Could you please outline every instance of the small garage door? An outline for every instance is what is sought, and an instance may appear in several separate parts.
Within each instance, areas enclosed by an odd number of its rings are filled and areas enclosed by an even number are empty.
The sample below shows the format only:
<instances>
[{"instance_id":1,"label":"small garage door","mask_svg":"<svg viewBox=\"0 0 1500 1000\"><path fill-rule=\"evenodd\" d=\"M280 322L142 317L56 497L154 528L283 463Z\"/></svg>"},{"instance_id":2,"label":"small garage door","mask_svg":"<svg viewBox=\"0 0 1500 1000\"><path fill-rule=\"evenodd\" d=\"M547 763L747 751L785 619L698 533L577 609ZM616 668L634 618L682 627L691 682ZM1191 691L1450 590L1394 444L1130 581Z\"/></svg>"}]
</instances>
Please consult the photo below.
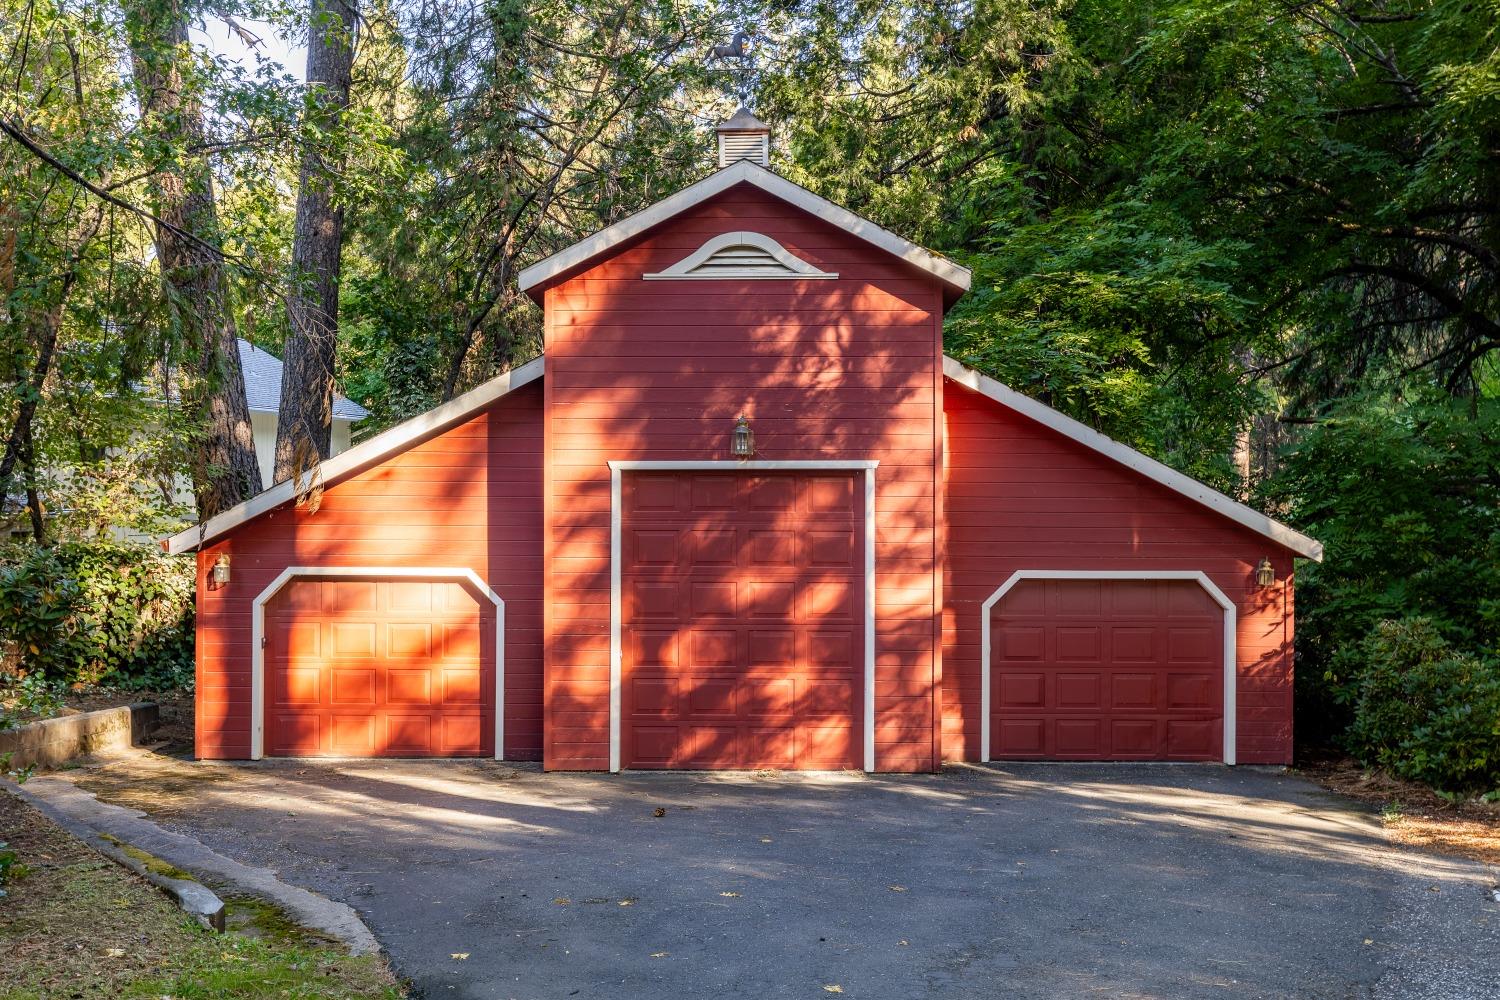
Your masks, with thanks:
<instances>
[{"instance_id":1,"label":"small garage door","mask_svg":"<svg viewBox=\"0 0 1500 1000\"><path fill-rule=\"evenodd\" d=\"M863 660L863 563L862 490L853 474L639 473L627 474L622 489L622 766L629 768L770 768L839 769L856 767Z\"/></svg>"},{"instance_id":2,"label":"small garage door","mask_svg":"<svg viewBox=\"0 0 1500 1000\"><path fill-rule=\"evenodd\" d=\"M292 580L267 603L265 614L265 753L274 756L342 756L443 757L492 755L494 734L494 606L458 582L414 579L389 580L308 578Z\"/></svg>"},{"instance_id":3,"label":"small garage door","mask_svg":"<svg viewBox=\"0 0 1500 1000\"><path fill-rule=\"evenodd\" d=\"M1024 580L992 609L991 757L1079 760L1222 760L1223 653L1221 608L1193 581L1141 581Z\"/></svg>"}]
</instances>

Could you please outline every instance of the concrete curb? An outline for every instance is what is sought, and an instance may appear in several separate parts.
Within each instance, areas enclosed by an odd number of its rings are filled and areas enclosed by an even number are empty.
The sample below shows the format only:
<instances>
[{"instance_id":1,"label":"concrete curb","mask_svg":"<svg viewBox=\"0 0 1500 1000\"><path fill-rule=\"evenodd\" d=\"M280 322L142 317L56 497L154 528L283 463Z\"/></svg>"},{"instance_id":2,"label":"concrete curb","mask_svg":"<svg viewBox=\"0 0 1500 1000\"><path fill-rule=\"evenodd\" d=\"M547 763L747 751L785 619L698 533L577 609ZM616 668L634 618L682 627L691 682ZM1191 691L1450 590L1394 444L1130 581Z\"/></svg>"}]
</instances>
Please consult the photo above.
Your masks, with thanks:
<instances>
[{"instance_id":1,"label":"concrete curb","mask_svg":"<svg viewBox=\"0 0 1500 1000\"><path fill-rule=\"evenodd\" d=\"M219 902L218 926L222 927L222 902L201 884L174 878L150 870L146 861L127 853L127 848L168 866L274 903L300 924L344 943L353 955L376 954L381 947L358 913L347 905L281 881L270 869L246 865L214 852L194 838L164 830L137 811L105 803L62 778L34 777L21 786L5 781L6 787L94 848L157 883L182 904L185 895L194 905L210 906L204 894Z\"/></svg>"},{"instance_id":2,"label":"concrete curb","mask_svg":"<svg viewBox=\"0 0 1500 1000\"><path fill-rule=\"evenodd\" d=\"M56 717L26 724L0 733L0 753L11 754L10 767L18 769L34 765L47 767L56 766L83 755L103 750L128 749L155 729L159 721L159 706L154 702L137 702L129 705Z\"/></svg>"}]
</instances>

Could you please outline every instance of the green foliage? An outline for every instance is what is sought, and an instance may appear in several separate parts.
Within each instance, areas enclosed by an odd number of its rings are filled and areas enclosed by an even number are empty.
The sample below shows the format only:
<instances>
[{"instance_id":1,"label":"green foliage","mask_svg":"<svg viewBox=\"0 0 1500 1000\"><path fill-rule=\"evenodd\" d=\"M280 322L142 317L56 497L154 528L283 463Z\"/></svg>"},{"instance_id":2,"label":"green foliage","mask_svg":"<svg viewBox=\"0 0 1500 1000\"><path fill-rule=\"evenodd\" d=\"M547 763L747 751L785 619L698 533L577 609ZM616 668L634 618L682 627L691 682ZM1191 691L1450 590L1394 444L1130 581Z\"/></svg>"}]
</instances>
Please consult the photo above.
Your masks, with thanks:
<instances>
[{"instance_id":1,"label":"green foliage","mask_svg":"<svg viewBox=\"0 0 1500 1000\"><path fill-rule=\"evenodd\" d=\"M1364 667L1358 680L1354 719L1348 735L1350 747L1362 760L1451 793L1484 793L1500 790L1500 655L1483 658L1458 651L1429 618L1414 617L1379 623L1359 648Z\"/></svg>"},{"instance_id":2,"label":"green foliage","mask_svg":"<svg viewBox=\"0 0 1500 1000\"><path fill-rule=\"evenodd\" d=\"M0 568L0 642L26 673L52 681L104 683L123 688L166 688L191 686L193 675L193 621L194 575L191 560L166 556L147 546L101 542L68 542L52 547L16 546L5 552Z\"/></svg>"},{"instance_id":3,"label":"green foliage","mask_svg":"<svg viewBox=\"0 0 1500 1000\"><path fill-rule=\"evenodd\" d=\"M57 715L64 706L65 686L60 682L50 680L40 673L31 673L24 676L0 676L0 731L14 727L24 719L46 719Z\"/></svg>"},{"instance_id":4,"label":"green foliage","mask_svg":"<svg viewBox=\"0 0 1500 1000\"><path fill-rule=\"evenodd\" d=\"M11 874L13 868L17 867L19 859L15 850L9 848L6 842L0 840L0 898L4 898L7 894L4 886Z\"/></svg>"},{"instance_id":5,"label":"green foliage","mask_svg":"<svg viewBox=\"0 0 1500 1000\"><path fill-rule=\"evenodd\" d=\"M1340 738L1364 761L1455 791L1486 790L1500 773L1500 531L1500 399L1453 400L1430 396L1416 401L1359 401L1340 408L1303 438L1267 495L1326 545L1325 562L1300 565L1297 590L1298 724L1302 738Z\"/></svg>"}]
</instances>

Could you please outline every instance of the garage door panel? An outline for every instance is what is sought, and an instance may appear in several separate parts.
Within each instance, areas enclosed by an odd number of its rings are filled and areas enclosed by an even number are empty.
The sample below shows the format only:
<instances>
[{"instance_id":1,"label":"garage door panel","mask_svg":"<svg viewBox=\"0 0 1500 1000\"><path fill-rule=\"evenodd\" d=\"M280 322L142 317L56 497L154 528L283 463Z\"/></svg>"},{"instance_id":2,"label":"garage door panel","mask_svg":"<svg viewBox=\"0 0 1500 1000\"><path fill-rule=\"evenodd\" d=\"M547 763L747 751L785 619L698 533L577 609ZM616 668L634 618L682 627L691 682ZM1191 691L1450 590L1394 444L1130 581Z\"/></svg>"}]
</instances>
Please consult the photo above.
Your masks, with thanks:
<instances>
[{"instance_id":1,"label":"garage door panel","mask_svg":"<svg viewBox=\"0 0 1500 1000\"><path fill-rule=\"evenodd\" d=\"M991 622L991 756L1005 758L1215 760L1222 756L1222 610L1192 581L1126 580L1023 580L994 607Z\"/></svg>"},{"instance_id":2,"label":"garage door panel","mask_svg":"<svg viewBox=\"0 0 1500 1000\"><path fill-rule=\"evenodd\" d=\"M269 721L277 723L267 729L272 734L268 741L267 750L274 754L316 754L321 752L322 718L316 715L274 713Z\"/></svg>"},{"instance_id":3,"label":"garage door panel","mask_svg":"<svg viewBox=\"0 0 1500 1000\"><path fill-rule=\"evenodd\" d=\"M624 481L622 538L674 536L676 556L672 563L625 560L622 566L622 762L625 767L852 767L855 753L854 724L862 662L863 572L857 543L859 497L852 475L682 473L673 474L680 485L668 490L664 476L629 474Z\"/></svg>"},{"instance_id":4,"label":"garage door panel","mask_svg":"<svg viewBox=\"0 0 1500 1000\"><path fill-rule=\"evenodd\" d=\"M330 752L337 755L360 756L367 756L373 753L375 745L375 719L368 715L333 715L330 730Z\"/></svg>"},{"instance_id":5,"label":"garage door panel","mask_svg":"<svg viewBox=\"0 0 1500 1000\"><path fill-rule=\"evenodd\" d=\"M1159 723L1153 719L1125 719L1115 718L1110 721L1111 753L1116 758L1150 758L1156 754L1161 743Z\"/></svg>"},{"instance_id":6,"label":"garage door panel","mask_svg":"<svg viewBox=\"0 0 1500 1000\"><path fill-rule=\"evenodd\" d=\"M1055 703L1059 708L1071 710L1089 709L1100 710L1104 707L1102 703L1102 676L1094 672L1060 672L1055 675Z\"/></svg>"},{"instance_id":7,"label":"garage door panel","mask_svg":"<svg viewBox=\"0 0 1500 1000\"><path fill-rule=\"evenodd\" d=\"M265 750L272 755L422 756L435 755L475 756L493 752L494 609L462 585L444 580L382 579L329 580L293 579L266 606L266 686Z\"/></svg>"},{"instance_id":8,"label":"garage door panel","mask_svg":"<svg viewBox=\"0 0 1500 1000\"><path fill-rule=\"evenodd\" d=\"M1119 710L1140 709L1149 710L1158 703L1157 687L1157 676L1153 673L1124 673L1118 672L1111 675L1111 707Z\"/></svg>"},{"instance_id":9,"label":"garage door panel","mask_svg":"<svg viewBox=\"0 0 1500 1000\"><path fill-rule=\"evenodd\" d=\"M737 687L736 680L729 678L695 677L688 684L685 708L688 718L695 721L713 718L733 718L736 714L735 698Z\"/></svg>"},{"instance_id":10,"label":"garage door panel","mask_svg":"<svg viewBox=\"0 0 1500 1000\"><path fill-rule=\"evenodd\" d=\"M342 706L357 706L372 707L376 704L377 674L373 668L345 667L331 668L328 673L331 682L330 689L330 700L332 704Z\"/></svg>"},{"instance_id":11,"label":"garage door panel","mask_svg":"<svg viewBox=\"0 0 1500 1000\"><path fill-rule=\"evenodd\" d=\"M1040 757L1046 754L1046 726L1042 719L1001 718L992 730L993 752L996 756L1013 758Z\"/></svg>"}]
</instances>

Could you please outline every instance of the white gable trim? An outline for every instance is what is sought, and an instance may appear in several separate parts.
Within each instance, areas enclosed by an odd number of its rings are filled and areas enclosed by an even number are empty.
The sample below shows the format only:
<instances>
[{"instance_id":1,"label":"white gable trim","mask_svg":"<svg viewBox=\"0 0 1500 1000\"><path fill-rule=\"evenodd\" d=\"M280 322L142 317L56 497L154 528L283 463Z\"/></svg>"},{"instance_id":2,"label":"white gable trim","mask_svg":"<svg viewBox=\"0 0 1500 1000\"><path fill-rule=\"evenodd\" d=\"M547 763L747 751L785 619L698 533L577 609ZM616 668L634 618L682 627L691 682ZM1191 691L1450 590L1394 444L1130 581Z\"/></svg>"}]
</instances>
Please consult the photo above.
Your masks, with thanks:
<instances>
[{"instance_id":1,"label":"white gable trim","mask_svg":"<svg viewBox=\"0 0 1500 1000\"><path fill-rule=\"evenodd\" d=\"M1035 421L1264 536L1305 558L1322 562L1323 550L1321 543L1109 437L1001 383L967 367L945 354L944 373L950 379Z\"/></svg>"},{"instance_id":2,"label":"white gable trim","mask_svg":"<svg viewBox=\"0 0 1500 1000\"><path fill-rule=\"evenodd\" d=\"M750 184L861 239L901 259L961 291L969 289L971 277L970 271L882 228L822 198L751 161L741 160L625 219L521 271L517 284L523 292L594 258L739 183Z\"/></svg>"},{"instance_id":3,"label":"white gable trim","mask_svg":"<svg viewBox=\"0 0 1500 1000\"><path fill-rule=\"evenodd\" d=\"M462 422L510 392L542 377L544 373L544 359L537 358L437 407L379 434L319 464L321 482L328 483L375 464L431 435ZM168 538L162 545L170 555L193 551L257 516L296 499L292 481L284 481L269 488L249 500Z\"/></svg>"},{"instance_id":4,"label":"white gable trim","mask_svg":"<svg viewBox=\"0 0 1500 1000\"><path fill-rule=\"evenodd\" d=\"M738 279L762 280L836 279L839 274L822 271L789 252L776 240L756 232L738 231L719 235L710 239L690 255L660 272L642 274L643 280L715 280ZM766 253L787 270L782 273L773 273L748 267L742 268L718 267L708 273L695 271L727 247L752 246Z\"/></svg>"}]
</instances>

